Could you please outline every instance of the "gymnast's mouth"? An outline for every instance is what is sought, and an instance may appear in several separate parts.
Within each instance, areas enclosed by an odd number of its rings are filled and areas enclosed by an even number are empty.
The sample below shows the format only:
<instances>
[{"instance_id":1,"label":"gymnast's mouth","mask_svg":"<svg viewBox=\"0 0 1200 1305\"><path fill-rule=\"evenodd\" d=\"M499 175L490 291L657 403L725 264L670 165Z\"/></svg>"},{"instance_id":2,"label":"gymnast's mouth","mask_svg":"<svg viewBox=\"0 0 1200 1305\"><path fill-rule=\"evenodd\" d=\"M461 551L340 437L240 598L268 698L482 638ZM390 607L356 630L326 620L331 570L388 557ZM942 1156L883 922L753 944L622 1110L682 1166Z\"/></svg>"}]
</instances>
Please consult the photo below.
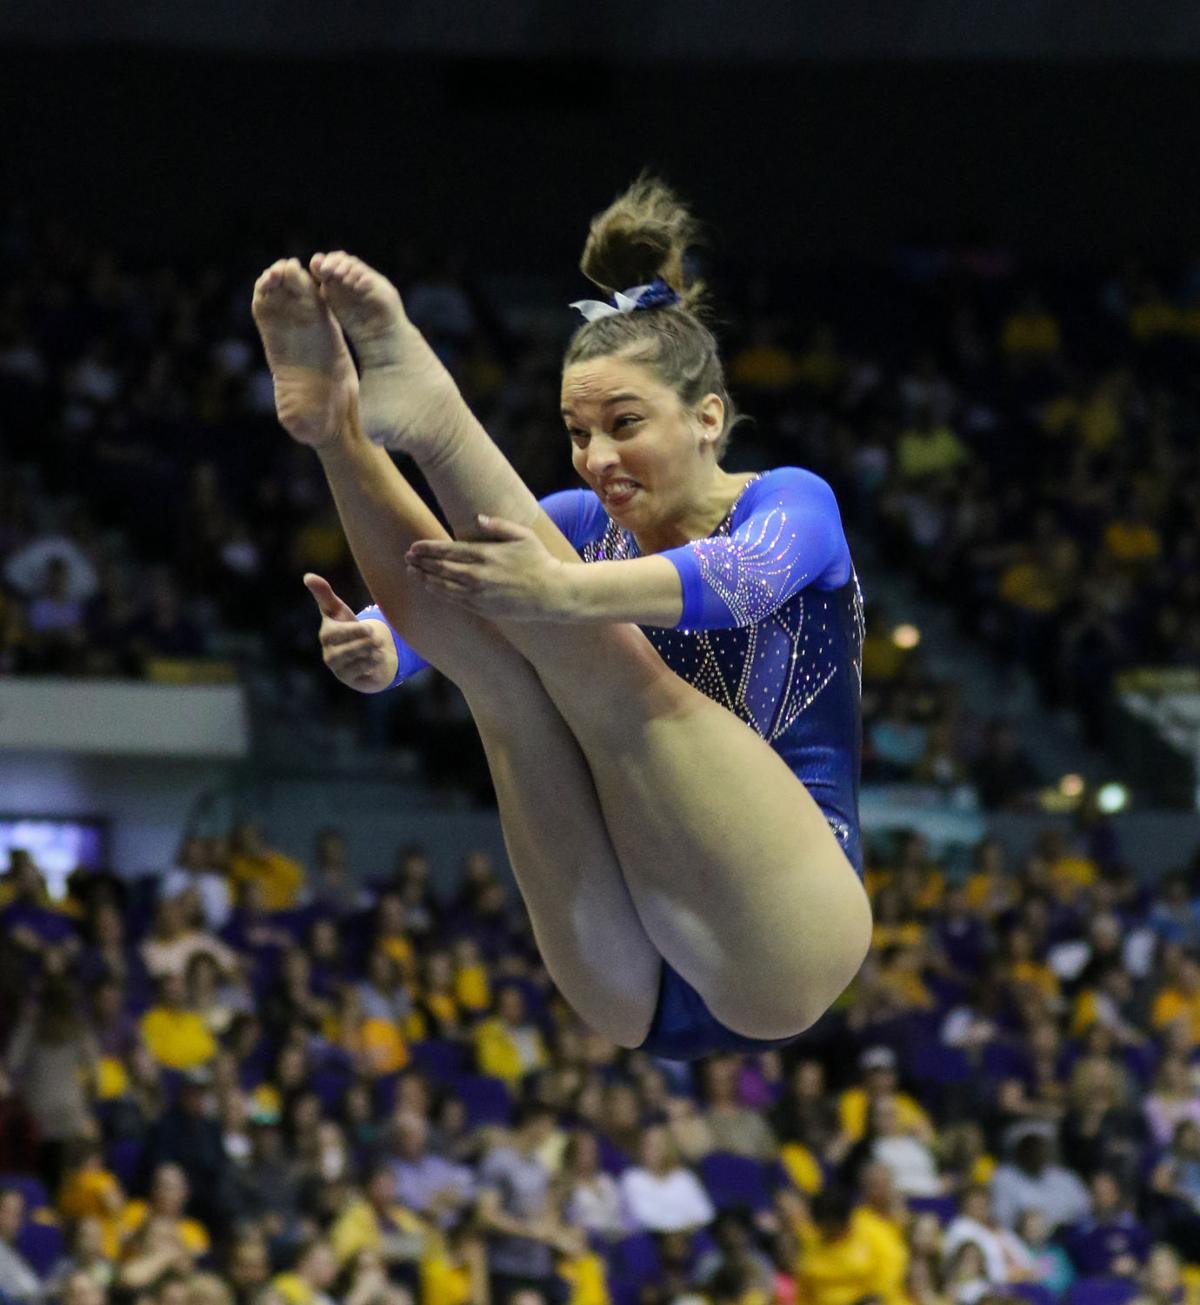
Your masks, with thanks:
<instances>
[{"instance_id":1,"label":"gymnast's mouth","mask_svg":"<svg viewBox=\"0 0 1200 1305\"><path fill-rule=\"evenodd\" d=\"M640 487L636 481L622 479L613 481L601 486L601 496L606 503L618 506L628 501Z\"/></svg>"}]
</instances>

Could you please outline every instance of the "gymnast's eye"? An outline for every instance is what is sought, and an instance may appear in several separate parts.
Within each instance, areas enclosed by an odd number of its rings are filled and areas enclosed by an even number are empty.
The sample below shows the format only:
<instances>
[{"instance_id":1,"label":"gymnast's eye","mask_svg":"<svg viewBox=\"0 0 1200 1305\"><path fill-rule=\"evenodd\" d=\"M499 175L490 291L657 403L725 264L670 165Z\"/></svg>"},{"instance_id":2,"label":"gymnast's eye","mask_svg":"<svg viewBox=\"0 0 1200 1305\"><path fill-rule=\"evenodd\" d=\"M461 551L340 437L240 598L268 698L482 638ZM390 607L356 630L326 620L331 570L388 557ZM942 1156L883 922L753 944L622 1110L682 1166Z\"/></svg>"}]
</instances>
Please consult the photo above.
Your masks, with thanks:
<instances>
[{"instance_id":1,"label":"gymnast's eye","mask_svg":"<svg viewBox=\"0 0 1200 1305\"><path fill-rule=\"evenodd\" d=\"M627 424L631 425L639 423L641 418L631 414L627 414L617 419L614 425L614 429L619 429Z\"/></svg>"}]
</instances>

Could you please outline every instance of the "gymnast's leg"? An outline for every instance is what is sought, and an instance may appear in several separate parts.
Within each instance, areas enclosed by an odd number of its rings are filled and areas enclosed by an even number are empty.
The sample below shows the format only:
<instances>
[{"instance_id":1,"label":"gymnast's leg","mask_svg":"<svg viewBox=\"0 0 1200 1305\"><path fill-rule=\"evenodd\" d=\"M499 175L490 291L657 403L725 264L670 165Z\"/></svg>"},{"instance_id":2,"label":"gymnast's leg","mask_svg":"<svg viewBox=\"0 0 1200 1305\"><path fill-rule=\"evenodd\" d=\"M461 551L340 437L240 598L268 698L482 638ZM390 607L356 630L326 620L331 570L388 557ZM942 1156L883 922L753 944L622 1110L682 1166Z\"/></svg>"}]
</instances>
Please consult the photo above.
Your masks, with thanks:
<instances>
[{"instance_id":1,"label":"gymnast's leg","mask_svg":"<svg viewBox=\"0 0 1200 1305\"><path fill-rule=\"evenodd\" d=\"M383 451L367 442L356 422L354 369L339 331L307 273L294 259L269 268L256 285L253 308L274 378L280 420L294 437L317 448L356 559L371 592L399 632L464 691L483 740L498 799L507 847L547 967L564 996L589 1024L626 1046L639 1045L649 1028L657 998L661 961L638 919L604 825L592 780L579 747L529 665L492 626L438 599L406 578L402 558L413 539L446 537L443 529Z\"/></svg>"},{"instance_id":2,"label":"gymnast's leg","mask_svg":"<svg viewBox=\"0 0 1200 1305\"><path fill-rule=\"evenodd\" d=\"M673 675L636 626L498 622L497 627L531 663L586 756L612 842L646 933L668 962L700 992L716 1017L744 1036L789 1037L816 1020L853 977L869 945L870 917L862 887L816 803L775 752L736 717ZM311 269L360 356L364 423L375 437L382 434L415 457L457 534L468 537L480 512L530 525L557 558L577 561L572 549L471 413L427 343L405 317L396 289L361 261L340 253L314 256Z\"/></svg>"}]
</instances>

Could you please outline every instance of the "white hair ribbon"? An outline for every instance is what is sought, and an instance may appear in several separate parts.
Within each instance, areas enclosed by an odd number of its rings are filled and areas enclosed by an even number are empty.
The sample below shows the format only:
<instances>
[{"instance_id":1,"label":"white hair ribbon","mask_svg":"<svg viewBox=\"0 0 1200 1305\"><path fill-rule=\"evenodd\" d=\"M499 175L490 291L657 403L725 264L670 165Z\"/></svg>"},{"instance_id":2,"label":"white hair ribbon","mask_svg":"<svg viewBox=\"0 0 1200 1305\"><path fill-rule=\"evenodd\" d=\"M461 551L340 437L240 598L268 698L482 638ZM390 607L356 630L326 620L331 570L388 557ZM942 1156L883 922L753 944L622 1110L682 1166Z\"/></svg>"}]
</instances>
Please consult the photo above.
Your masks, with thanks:
<instances>
[{"instance_id":1,"label":"white hair ribbon","mask_svg":"<svg viewBox=\"0 0 1200 1305\"><path fill-rule=\"evenodd\" d=\"M614 292L615 305L595 300L584 300L572 302L569 307L578 309L585 319L589 322L614 315L631 312L638 308L641 295L651 288L651 284L633 287L624 292L618 291Z\"/></svg>"}]
</instances>

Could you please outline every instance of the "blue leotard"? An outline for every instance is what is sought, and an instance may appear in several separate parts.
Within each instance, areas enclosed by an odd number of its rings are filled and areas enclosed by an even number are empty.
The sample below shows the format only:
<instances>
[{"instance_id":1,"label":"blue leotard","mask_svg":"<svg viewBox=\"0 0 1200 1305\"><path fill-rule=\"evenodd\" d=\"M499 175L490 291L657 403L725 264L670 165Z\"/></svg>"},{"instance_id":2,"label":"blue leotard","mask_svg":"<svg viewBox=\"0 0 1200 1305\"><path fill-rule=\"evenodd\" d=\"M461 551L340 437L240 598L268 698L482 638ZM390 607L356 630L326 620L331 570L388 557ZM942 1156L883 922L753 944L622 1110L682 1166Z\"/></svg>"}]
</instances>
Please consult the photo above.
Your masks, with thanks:
<instances>
[{"instance_id":1,"label":"blue leotard","mask_svg":"<svg viewBox=\"0 0 1200 1305\"><path fill-rule=\"evenodd\" d=\"M862 596L832 489L820 477L799 468L784 467L754 477L710 536L662 553L680 573L684 612L677 628L641 627L668 666L690 684L740 717L776 750L814 797L858 874L863 873L858 806L861 741L861 648L864 628ZM758 1049L782 1044L746 1038L720 1025L695 990L664 961L657 1010L644 1049L674 1059L692 1059L718 1049ZM597 495L585 489L550 494L541 504L586 562L637 558L640 554L633 536L607 516ZM393 632L399 658L396 685L427 664ZM359 618L384 619L378 607L368 607Z\"/></svg>"}]
</instances>

